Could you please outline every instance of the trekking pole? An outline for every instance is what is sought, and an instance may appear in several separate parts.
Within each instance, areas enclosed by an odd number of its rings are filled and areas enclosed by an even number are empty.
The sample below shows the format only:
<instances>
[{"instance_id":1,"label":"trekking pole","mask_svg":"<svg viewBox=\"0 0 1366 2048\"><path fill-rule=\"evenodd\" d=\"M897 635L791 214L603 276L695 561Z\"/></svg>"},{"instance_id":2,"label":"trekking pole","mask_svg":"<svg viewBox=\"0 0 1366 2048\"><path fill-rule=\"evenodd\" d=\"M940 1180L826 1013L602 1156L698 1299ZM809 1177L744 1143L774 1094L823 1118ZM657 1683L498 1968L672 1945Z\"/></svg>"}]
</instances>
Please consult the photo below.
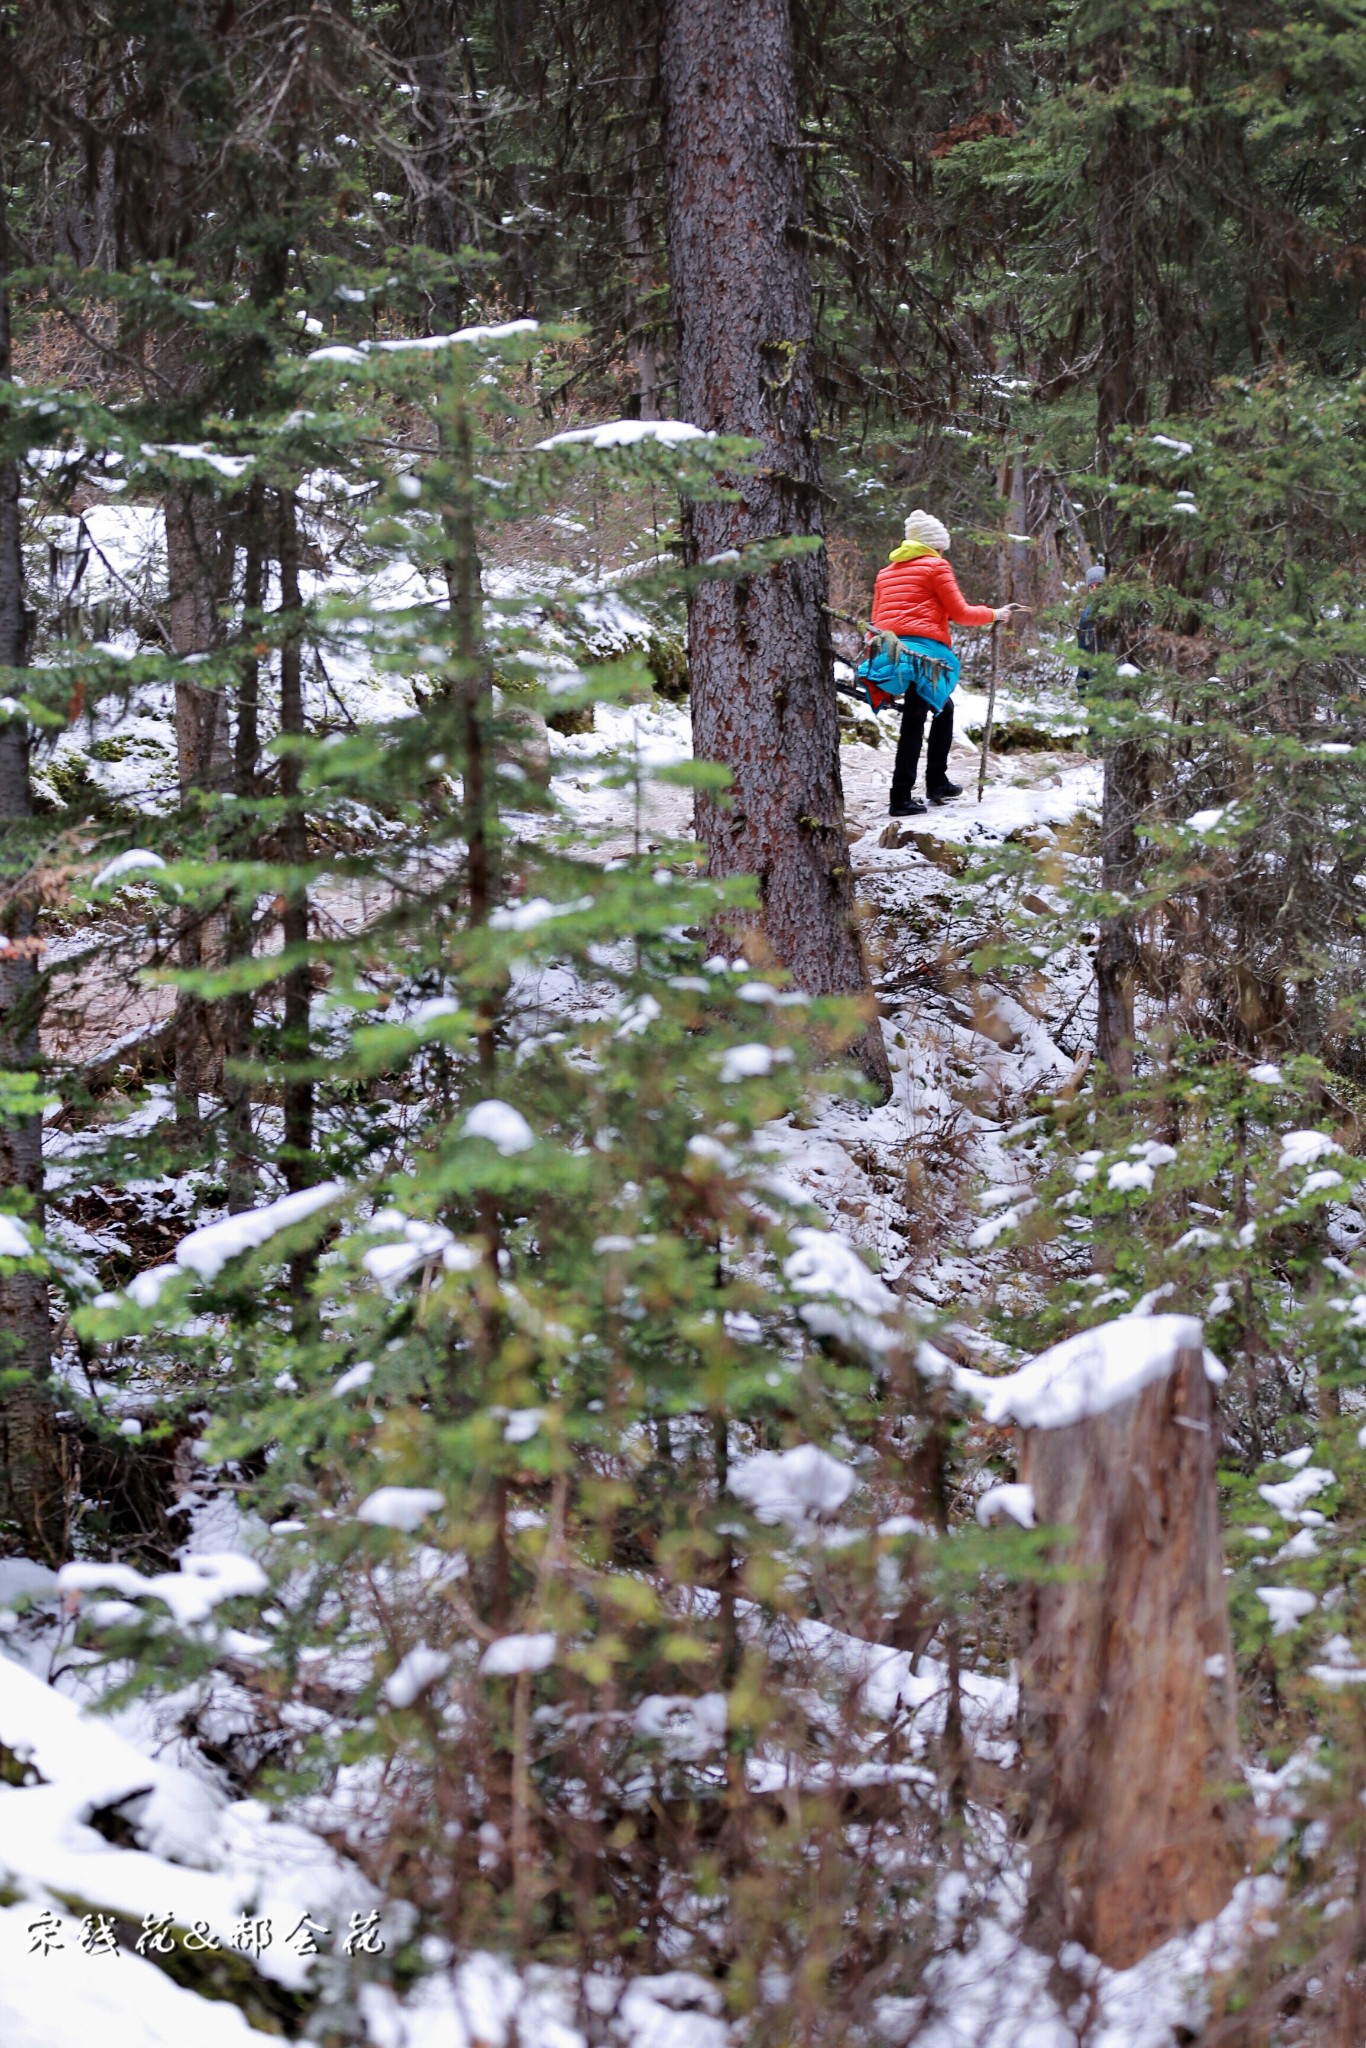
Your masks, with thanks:
<instances>
[{"instance_id":1,"label":"trekking pole","mask_svg":"<svg viewBox=\"0 0 1366 2048\"><path fill-rule=\"evenodd\" d=\"M990 676L988 706L984 728L978 782L977 798L980 805L986 781L988 758L993 727L999 662L998 623L993 620L990 637Z\"/></svg>"}]
</instances>

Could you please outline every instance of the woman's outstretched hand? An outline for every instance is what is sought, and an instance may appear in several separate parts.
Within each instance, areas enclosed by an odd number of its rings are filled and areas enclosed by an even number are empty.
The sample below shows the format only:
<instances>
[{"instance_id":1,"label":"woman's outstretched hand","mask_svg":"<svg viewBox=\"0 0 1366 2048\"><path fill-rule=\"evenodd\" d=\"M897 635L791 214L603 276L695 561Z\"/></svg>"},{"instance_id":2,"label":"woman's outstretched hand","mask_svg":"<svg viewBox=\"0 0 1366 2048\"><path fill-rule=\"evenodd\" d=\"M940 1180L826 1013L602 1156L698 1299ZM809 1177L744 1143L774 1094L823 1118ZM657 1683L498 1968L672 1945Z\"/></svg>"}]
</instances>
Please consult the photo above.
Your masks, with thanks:
<instances>
[{"instance_id":1,"label":"woman's outstretched hand","mask_svg":"<svg viewBox=\"0 0 1366 2048\"><path fill-rule=\"evenodd\" d=\"M1009 603L996 609L996 622L1010 624L1017 620L1024 619L1032 615L1032 608L1018 603Z\"/></svg>"}]
</instances>

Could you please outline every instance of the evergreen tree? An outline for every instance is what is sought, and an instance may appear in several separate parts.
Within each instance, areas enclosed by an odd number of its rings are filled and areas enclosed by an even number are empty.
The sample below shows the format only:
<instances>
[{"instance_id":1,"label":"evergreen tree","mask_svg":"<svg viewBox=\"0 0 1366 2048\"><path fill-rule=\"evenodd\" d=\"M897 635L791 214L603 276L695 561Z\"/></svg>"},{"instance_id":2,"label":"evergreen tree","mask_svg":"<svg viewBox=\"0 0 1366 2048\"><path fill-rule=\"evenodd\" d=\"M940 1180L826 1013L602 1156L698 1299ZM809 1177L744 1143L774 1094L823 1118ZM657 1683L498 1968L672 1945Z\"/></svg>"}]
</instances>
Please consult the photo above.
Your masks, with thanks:
<instances>
[{"instance_id":1,"label":"evergreen tree","mask_svg":"<svg viewBox=\"0 0 1366 2048\"><path fill-rule=\"evenodd\" d=\"M280 731L312 812L374 823L321 858L158 870L157 887L199 896L362 886L380 905L359 947L308 934L285 953L194 977L206 1000L287 969L327 983L312 1025L326 1068L280 1031L285 1195L190 1235L171 1260L81 1314L89 1342L136 1341L141 1364L215 1409L210 1455L261 1474L240 1498L274 1528L270 1634L255 1652L283 1697L305 1698L335 1667L364 1671L356 1708L304 1723L279 1768L282 1800L337 1787L377 1764L385 1793L366 1826L377 1876L398 1870L422 1931L606 1964L629 1938L651 1958L792 1963L789 1887L856 1920L872 1945L884 1910L870 1869L834 1863L839 1794L821 1790L826 1721L765 1696L770 1654L827 1661L808 1624L807 1576L831 1615L952 1597L951 1545L916 1594L918 1538L877 1533L877 1502L940 1427L920 1387L894 1296L774 1178L761 1127L809 1098L812 1056L862 1030L856 1005L817 999L706 950L705 931L754 905L753 885L699 877L681 848L650 848L605 862L538 787L515 708L531 678L547 709L591 701L617 717L626 742L615 772L628 785L647 775L628 733L649 683L637 660L595 668L584 660L598 592L539 594L479 602L478 541L590 467L624 487L649 479L699 496L735 471L735 443L648 437L604 453L572 434L534 448L504 439L518 354L538 345L514 324L446 339L324 345L300 369L277 357L275 425L259 429L259 464L299 463L298 435L326 434L337 475L371 484L362 580L345 606L309 612L303 632L336 656L362 630L395 674L422 674L425 707L323 745ZM136 1619L92 1624L91 1644L181 1685L211 1666L225 1639L187 1634L149 1604ZM830 1566L818 1531L854 1486L857 1460L874 1518ZM315 1183L290 1182L289 1090L313 1085ZM396 471L383 422L396 409L426 421L424 460ZM684 1893L704 1868L729 1904L726 1928L689 1927ZM552 973L583 989L584 1008L548 1029L538 989ZM792 1770L815 1773L801 1814L772 1814L764 1787ZM833 1738L840 1755L877 1748L876 1722L853 1705ZM422 573L409 603L383 605L389 574L414 563ZM636 579L633 602L662 597L673 571ZM758 1979L740 1976L734 2010L759 2010ZM291 605L276 625L283 656L301 621ZM670 1817L662 1836L645 1824L652 1802Z\"/></svg>"},{"instance_id":2,"label":"evergreen tree","mask_svg":"<svg viewBox=\"0 0 1366 2048\"><path fill-rule=\"evenodd\" d=\"M877 0L331 6L41 3L3 15L6 235L0 250L0 1548L5 1549L3 1797L59 1808L61 1762L16 1718L25 1693L161 1699L204 1779L330 1841L382 1898L398 1954L326 1957L288 1992L236 1956L173 1964L261 2024L328 2039L456 2020L465 1971L526 1993L510 2034L626 2042L654 1993L694 2004L679 2026L766 2047L1055 2032L1250 2028L1278 2040L1358 2033L1361 1614L1354 1553L1362 1484L1362 692L1361 23L1347 10L996 1L963 17ZM1133 1620L1172 1563L1226 1645L1209 1423L1215 1399L1238 1703L1281 1894L1276 1922L1235 1909L1248 1948L1167 2025L1177 1951L1116 1976L1055 1939L1098 1923L1045 1878L1120 1840L1077 1805L1160 1652ZM831 619L858 638L872 552L905 494L943 509L963 562L1053 606L1006 681L1009 735L1046 748L994 764L1019 789L895 849L860 846L888 1037L871 1016L843 805L869 757L838 750ZM1167 1312L1200 1317L1179 1340L1200 1456L1116 1459L1131 1419L1082 1415L1052 1450L1006 1430L1000 1372L1079 1332L1129 1371ZM81 1821L93 1879L160 1864L141 1794L92 1810L83 1778L53 1876L28 1822L10 1831L16 1887L65 1899ZM1060 1652L1076 1712L1040 1719L1039 1616L1091 1602L1116 1658ZM1182 1674L1180 1743L1199 1749L1202 1697L1231 1720L1232 1665L1206 1644ZM1069 1460L1087 1568L1019 1483ZM1099 650L1072 699L1077 571L1104 554ZM1187 1463L1205 1489L1175 1538L1159 1517ZM1213 1898L1242 1867L1217 1787ZM883 1081L895 1046L897 1099L879 1112L843 1058ZM1156 1909L1137 1899L1118 1939L1147 1946ZM857 1247L906 1248L895 1284ZM1062 1766L1037 1728L1081 1729Z\"/></svg>"}]
</instances>

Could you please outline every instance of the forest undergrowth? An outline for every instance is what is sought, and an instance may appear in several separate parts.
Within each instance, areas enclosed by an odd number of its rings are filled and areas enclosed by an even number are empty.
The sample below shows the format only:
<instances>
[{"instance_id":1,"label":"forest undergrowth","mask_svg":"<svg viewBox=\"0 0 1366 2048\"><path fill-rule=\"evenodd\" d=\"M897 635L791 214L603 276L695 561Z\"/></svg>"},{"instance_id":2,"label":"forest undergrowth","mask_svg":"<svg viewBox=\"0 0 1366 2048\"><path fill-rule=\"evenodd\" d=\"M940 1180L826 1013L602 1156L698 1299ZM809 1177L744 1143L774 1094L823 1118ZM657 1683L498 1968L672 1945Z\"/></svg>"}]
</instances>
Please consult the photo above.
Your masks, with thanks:
<instances>
[{"instance_id":1,"label":"forest undergrowth","mask_svg":"<svg viewBox=\"0 0 1366 2048\"><path fill-rule=\"evenodd\" d=\"M1017 1936L1019 1864L1010 1847L1015 1583L1042 1560L1012 1494L1013 1442L950 1394L962 1368L1000 1373L1070 1328L1170 1306L1216 1318L1248 1284L1233 1240L1187 1216L1221 1217L1179 1045L1162 1126L1090 1087L1098 773L1065 643L1037 635L1012 665L996 715L1037 743L991 756L986 791L888 834L884 798L895 719L853 712L840 753L863 922L896 1076L887 1103L811 1057L813 1009L761 960L708 955L706 895L690 850L688 708L660 696L648 665L674 600L653 595L653 525L619 559L537 564L517 523L485 573L496 643L537 682L495 699L487 730L495 783L528 792L492 810L501 883L480 927L448 908L445 844L468 833L467 793L443 774L441 697L413 513L323 478L300 498L313 669L309 870L315 1177L294 1192L269 1169L244 1215L219 1167L178 1164L172 990L133 1029L103 993L162 959L185 896L223 890L225 869L174 858L160 678L135 697L97 696L54 751L109 791L88 832L88 907L55 918L48 1058L71 1076L47 1121L47 1236L74 1297L57 1362L79 1474L64 1566L10 1566L12 1657L112 1711L129 1750L215 1815L208 1927L225 1946L252 1922L381 1915L389 1960L344 1954L303 1985L301 1962L259 1954L227 1995L256 2023L400 2041L403 2026L514 2026L527 2038L682 2039L910 2038L1015 2037L1052 1999ZM1304 1576L1318 1545L1295 1536L1270 1558L1256 1481L1296 1520L1337 1471L1265 1462L1320 1433L1283 1358L1279 1391L1246 1369L1230 1490L1248 1671L1264 1673L1255 1752L1267 1843L1301 1827L1313 1745L1281 1685L1285 1612L1258 1590ZM1325 1230L1341 1264L1361 1229L1337 1139L1281 1129L1296 1082L1268 1063L1248 1078L1243 1129L1284 1152L1243 1172L1301 1265ZM1169 2041L1269 1918L1261 1879L1204 1948L1089 1980L1100 2038ZM132 1942L163 1899L178 1920L183 1847L134 1796L103 1802L161 1862L80 1901L121 1911ZM136 523L82 572L97 607L122 578L154 612L158 554ZM422 798L356 799L380 736L420 753ZM256 1879L220 1819L223 1798L283 1841ZM269 1032L283 955L266 935L251 966L256 1030ZM261 1065L250 1120L258 1158L284 1134L276 1083ZM40 1835L26 1876L60 1905L64 1842ZM231 877L268 910L289 876L259 865ZM40 1732L33 1696L15 1701L20 1755ZM1334 1622L1319 1668L1353 1681ZM493 1958L508 1945L540 1960L528 1977ZM492 1042L480 1050L480 1001L497 1003ZM235 977L218 967L200 985L222 1001ZM853 1972L835 2022L823 1988ZM981 694L966 690L963 726L980 732ZM1168 1209L1169 1268L1153 1265Z\"/></svg>"},{"instance_id":2,"label":"forest undergrowth","mask_svg":"<svg viewBox=\"0 0 1366 2048\"><path fill-rule=\"evenodd\" d=\"M1312 2048L1366 2039L1366 1628L1358 1571L1366 1493L1366 1233L1361 896L1366 870L1360 7L990 6L948 18L902 0L239 5L43 0L0 23L0 1776L0 2038L21 2048L302 2040L338 2048ZM945 521L960 582L1007 623L960 641L954 802L888 818L897 718L853 693L875 577L916 505ZM1046 1617L1090 1613L1062 1660L1073 1717L1040 1713ZM1166 1759L1190 1752L1199 1796L1153 1823Z\"/></svg>"}]
</instances>

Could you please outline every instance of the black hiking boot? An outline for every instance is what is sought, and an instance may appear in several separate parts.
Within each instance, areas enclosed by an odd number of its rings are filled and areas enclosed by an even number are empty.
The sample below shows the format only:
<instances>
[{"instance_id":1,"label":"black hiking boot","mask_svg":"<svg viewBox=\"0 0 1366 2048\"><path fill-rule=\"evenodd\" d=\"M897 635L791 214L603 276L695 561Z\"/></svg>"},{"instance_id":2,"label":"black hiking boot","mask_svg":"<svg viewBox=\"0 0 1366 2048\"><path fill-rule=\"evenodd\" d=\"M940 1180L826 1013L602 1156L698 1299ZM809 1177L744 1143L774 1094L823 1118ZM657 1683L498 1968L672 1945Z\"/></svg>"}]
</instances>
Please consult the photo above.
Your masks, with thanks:
<instances>
[{"instance_id":1,"label":"black hiking boot","mask_svg":"<svg viewBox=\"0 0 1366 2048\"><path fill-rule=\"evenodd\" d=\"M930 803L940 805L951 801L962 794L962 787L946 778L941 782L926 790Z\"/></svg>"},{"instance_id":2,"label":"black hiking boot","mask_svg":"<svg viewBox=\"0 0 1366 2048\"><path fill-rule=\"evenodd\" d=\"M903 802L889 805L889 816L894 819L905 817L925 815L927 811L926 803L913 796Z\"/></svg>"}]
</instances>

